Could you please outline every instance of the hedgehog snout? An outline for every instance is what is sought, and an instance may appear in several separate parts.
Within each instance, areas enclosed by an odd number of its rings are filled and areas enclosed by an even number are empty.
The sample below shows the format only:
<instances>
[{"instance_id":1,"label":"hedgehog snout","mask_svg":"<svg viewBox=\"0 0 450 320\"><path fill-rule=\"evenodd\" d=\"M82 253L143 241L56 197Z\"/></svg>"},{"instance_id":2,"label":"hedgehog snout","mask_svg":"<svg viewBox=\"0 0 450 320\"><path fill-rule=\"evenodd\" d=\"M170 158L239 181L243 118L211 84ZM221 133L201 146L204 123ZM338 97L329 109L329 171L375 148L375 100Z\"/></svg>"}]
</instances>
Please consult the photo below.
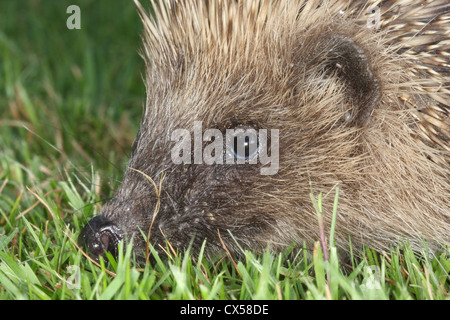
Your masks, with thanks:
<instances>
[{"instance_id":1,"label":"hedgehog snout","mask_svg":"<svg viewBox=\"0 0 450 320\"><path fill-rule=\"evenodd\" d=\"M99 215L90 220L80 233L78 240L79 245L86 250L90 257L97 261L99 261L100 256L106 257L105 252L110 252L116 258L118 254L118 244L123 238L123 231L107 218L102 215Z\"/></svg>"}]
</instances>

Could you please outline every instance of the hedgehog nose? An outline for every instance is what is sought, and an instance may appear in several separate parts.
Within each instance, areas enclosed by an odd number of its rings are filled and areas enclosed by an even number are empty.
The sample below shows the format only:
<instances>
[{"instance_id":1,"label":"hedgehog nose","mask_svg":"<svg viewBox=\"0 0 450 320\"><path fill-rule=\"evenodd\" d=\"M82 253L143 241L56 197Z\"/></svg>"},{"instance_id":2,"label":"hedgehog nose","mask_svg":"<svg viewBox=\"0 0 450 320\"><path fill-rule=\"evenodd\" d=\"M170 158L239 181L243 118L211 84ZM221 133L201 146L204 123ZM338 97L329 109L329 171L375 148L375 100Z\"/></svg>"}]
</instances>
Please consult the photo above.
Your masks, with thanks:
<instances>
[{"instance_id":1,"label":"hedgehog nose","mask_svg":"<svg viewBox=\"0 0 450 320\"><path fill-rule=\"evenodd\" d=\"M106 257L105 252L110 252L116 258L118 254L118 242L123 239L123 231L107 218L101 215L91 219L81 232L78 238L79 245L85 249L91 258L98 262L100 256Z\"/></svg>"}]
</instances>

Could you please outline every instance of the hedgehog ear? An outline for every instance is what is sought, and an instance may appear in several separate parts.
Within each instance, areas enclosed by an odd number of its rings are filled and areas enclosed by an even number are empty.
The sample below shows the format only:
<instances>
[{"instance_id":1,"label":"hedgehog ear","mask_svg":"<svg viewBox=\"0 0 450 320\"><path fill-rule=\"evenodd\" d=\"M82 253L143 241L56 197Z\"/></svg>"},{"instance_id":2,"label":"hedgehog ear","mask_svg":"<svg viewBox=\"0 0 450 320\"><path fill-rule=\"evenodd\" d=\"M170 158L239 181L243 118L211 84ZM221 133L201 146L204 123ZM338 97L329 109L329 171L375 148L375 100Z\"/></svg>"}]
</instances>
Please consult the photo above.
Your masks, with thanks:
<instances>
[{"instance_id":1,"label":"hedgehog ear","mask_svg":"<svg viewBox=\"0 0 450 320\"><path fill-rule=\"evenodd\" d=\"M376 105L381 94L379 83L372 70L364 50L350 38L342 35L335 35L329 40L331 45L326 58L326 68L327 72L336 74L344 83L347 89L349 97L349 103L352 107L349 113L348 119L352 125L360 126L364 125L372 113Z\"/></svg>"}]
</instances>

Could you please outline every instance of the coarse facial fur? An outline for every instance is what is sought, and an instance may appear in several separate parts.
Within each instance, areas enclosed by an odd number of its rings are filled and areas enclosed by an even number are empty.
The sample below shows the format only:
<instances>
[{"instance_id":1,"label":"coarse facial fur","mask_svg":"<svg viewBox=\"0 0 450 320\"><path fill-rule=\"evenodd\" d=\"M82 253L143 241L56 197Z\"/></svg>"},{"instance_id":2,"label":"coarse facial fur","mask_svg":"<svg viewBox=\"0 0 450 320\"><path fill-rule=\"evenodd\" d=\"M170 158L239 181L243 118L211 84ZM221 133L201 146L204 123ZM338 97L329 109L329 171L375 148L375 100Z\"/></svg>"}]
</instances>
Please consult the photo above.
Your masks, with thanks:
<instances>
[{"instance_id":1,"label":"coarse facial fur","mask_svg":"<svg viewBox=\"0 0 450 320\"><path fill-rule=\"evenodd\" d=\"M142 55L146 63L147 100L142 122L123 181L113 198L80 234L79 240L95 258L106 250L114 252L119 240L133 238L136 256L144 259L147 244L143 235L150 235L150 243L159 249L168 241L172 247L181 250L191 245L197 251L206 238L206 255L224 254L226 248L233 255L239 255L239 247L259 251L268 247L277 252L294 243L311 247L319 238L319 227L310 196L310 191L327 193L338 185L340 190L336 230L336 244L341 252L349 251L349 237L355 250L363 244L378 250L384 250L407 239L415 250L420 250L423 238L432 249L450 243L449 55L444 46L449 40L449 5L447 1L327 1L319 0L161 1L154 5L156 22L137 4L144 26ZM173 164L171 151L175 144L170 135L178 127L192 131L194 121L202 121L203 128L228 129L240 127L258 129L279 129L279 171L273 175L260 175L261 165L239 165ZM325 229L329 230L333 201L333 191L324 200ZM379 24L369 30L367 22L379 8Z\"/></svg>"}]
</instances>

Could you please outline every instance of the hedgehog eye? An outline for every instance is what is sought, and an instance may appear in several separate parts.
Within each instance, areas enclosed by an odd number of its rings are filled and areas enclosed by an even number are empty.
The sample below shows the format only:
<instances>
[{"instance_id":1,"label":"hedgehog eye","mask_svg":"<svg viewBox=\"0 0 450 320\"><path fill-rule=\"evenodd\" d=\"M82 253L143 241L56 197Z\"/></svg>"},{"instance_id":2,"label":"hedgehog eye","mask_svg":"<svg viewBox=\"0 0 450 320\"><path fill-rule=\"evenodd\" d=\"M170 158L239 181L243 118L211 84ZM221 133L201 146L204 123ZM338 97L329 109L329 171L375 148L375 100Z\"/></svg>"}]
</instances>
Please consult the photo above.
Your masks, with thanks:
<instances>
[{"instance_id":1,"label":"hedgehog eye","mask_svg":"<svg viewBox=\"0 0 450 320\"><path fill-rule=\"evenodd\" d=\"M258 153L259 145L258 139L257 135L239 135L234 137L233 152L234 156L238 159L243 159L247 160L252 158Z\"/></svg>"}]
</instances>

